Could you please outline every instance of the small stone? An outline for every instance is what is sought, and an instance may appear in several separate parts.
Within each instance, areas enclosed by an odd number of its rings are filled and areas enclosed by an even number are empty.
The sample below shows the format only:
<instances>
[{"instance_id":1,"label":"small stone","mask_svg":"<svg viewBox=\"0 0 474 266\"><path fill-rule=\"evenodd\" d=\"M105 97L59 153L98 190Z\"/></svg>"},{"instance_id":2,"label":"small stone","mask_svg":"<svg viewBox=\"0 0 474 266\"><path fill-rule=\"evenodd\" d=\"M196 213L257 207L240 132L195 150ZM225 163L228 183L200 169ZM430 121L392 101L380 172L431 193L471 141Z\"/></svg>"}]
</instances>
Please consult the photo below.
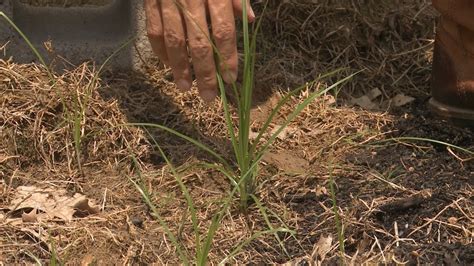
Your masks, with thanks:
<instances>
[{"instance_id":1,"label":"small stone","mask_svg":"<svg viewBox=\"0 0 474 266\"><path fill-rule=\"evenodd\" d=\"M132 224L139 228L143 228L144 222L144 220L140 217L132 217L131 220Z\"/></svg>"}]
</instances>

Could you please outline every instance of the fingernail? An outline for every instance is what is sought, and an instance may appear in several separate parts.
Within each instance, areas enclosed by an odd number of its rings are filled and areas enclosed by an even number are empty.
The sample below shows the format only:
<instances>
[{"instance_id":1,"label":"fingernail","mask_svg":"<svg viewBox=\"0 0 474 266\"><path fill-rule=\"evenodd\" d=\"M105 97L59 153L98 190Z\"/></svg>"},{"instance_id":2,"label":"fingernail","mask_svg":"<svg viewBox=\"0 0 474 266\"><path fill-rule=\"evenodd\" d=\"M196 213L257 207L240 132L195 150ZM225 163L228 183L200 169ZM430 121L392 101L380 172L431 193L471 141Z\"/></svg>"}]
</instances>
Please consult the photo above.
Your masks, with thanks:
<instances>
[{"instance_id":1,"label":"fingernail","mask_svg":"<svg viewBox=\"0 0 474 266\"><path fill-rule=\"evenodd\" d=\"M216 92L213 90L203 90L201 91L200 92L200 96L205 102L209 102L213 101L216 97Z\"/></svg>"},{"instance_id":2,"label":"fingernail","mask_svg":"<svg viewBox=\"0 0 474 266\"><path fill-rule=\"evenodd\" d=\"M250 6L249 11L250 19L252 22L255 18L256 17L254 12L252 8Z\"/></svg>"},{"instance_id":3,"label":"fingernail","mask_svg":"<svg viewBox=\"0 0 474 266\"><path fill-rule=\"evenodd\" d=\"M188 81L184 79L181 79L177 81L176 84L179 90L180 89L182 91L186 91L190 89L191 85Z\"/></svg>"},{"instance_id":4,"label":"fingernail","mask_svg":"<svg viewBox=\"0 0 474 266\"><path fill-rule=\"evenodd\" d=\"M237 78L237 73L236 73L233 71L227 71L224 75L223 77L224 81L228 84L232 84L236 82Z\"/></svg>"}]
</instances>

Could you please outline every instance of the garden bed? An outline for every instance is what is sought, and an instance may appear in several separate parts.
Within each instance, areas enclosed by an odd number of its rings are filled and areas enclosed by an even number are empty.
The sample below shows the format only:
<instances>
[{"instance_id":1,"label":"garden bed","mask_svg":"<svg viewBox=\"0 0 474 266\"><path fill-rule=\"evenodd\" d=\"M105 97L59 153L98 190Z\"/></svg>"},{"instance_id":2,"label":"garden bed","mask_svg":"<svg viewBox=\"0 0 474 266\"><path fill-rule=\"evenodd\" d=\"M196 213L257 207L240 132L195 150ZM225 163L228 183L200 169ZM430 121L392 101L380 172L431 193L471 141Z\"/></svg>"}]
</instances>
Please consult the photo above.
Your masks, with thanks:
<instances>
[{"instance_id":1,"label":"garden bed","mask_svg":"<svg viewBox=\"0 0 474 266\"><path fill-rule=\"evenodd\" d=\"M312 80L320 74L344 67L342 72L317 84L323 87L359 70L365 70L344 85L339 93L328 94L312 103L279 137L261 164L256 196L267 209L267 220L254 203L247 214L240 213L237 199L220 224L209 257L210 262L219 263L256 232L268 229L268 225L292 229L296 234L278 233L284 248L271 233L248 242L229 262L233 264L274 264L305 265L309 263L337 264L342 259L347 264L421 264L472 265L474 261L473 227L474 135L471 130L453 127L430 114L427 109L435 15L427 1L366 1L368 6L337 1L285 3L271 0L259 41L256 101L252 113L252 130L257 131L287 89ZM199 140L231 160L232 156L221 103L203 104L195 91L180 94L171 81L169 69L151 69L144 73L104 73L97 85L89 86L98 68L92 64L85 64L65 73L55 75L56 85L52 88L46 69L36 64L16 64L12 61L0 61L0 185L0 260L7 265L38 260L46 263L54 259L66 264L179 264L176 249L132 182L142 180L158 210L187 252L192 253L196 245L186 201L170 170L154 144L156 139L179 171L195 202L201 231L207 228L214 213L231 187L228 179L217 171L198 167L203 163L217 163L212 158L188 142L159 130L123 125L130 122L163 124ZM77 204L78 194L88 198L91 209L81 205L80 212L71 213L71 208L51 209L51 214L66 209L66 215L31 223L33 207L20 207L27 200L19 196L23 186L59 199L57 205ZM276 127L316 86L309 86L283 106L270 130ZM83 103L86 95L90 95L81 123L82 132L75 132L71 112ZM81 134L80 167L77 162L74 134ZM370 106L354 100L369 94ZM406 101L399 104L394 100L403 96ZM441 141L457 147L449 147L431 140ZM334 181L335 202L330 191Z\"/></svg>"}]
</instances>

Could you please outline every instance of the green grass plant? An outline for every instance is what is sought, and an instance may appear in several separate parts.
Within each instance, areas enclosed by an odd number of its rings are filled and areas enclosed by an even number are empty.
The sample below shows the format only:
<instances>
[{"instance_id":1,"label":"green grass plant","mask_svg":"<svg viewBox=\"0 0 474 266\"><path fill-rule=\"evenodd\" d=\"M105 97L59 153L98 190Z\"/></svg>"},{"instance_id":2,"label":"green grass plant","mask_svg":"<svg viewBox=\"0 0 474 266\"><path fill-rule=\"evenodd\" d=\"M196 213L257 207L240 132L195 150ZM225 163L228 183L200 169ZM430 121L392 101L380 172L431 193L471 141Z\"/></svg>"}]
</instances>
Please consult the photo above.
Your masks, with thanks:
<instances>
[{"instance_id":1,"label":"green grass plant","mask_svg":"<svg viewBox=\"0 0 474 266\"><path fill-rule=\"evenodd\" d=\"M65 111L65 120L71 125L72 133L72 137L74 145L74 151L79 173L83 176L81 153L82 149L83 129L86 118L86 112L90 99L99 79L100 76L103 72L107 64L120 52L134 41L137 37L133 37L128 40L109 55L94 74L90 81L85 88L85 94L83 95L78 91L74 100L73 105L70 109L66 104L62 93L59 94L62 102L63 108ZM0 17L3 17L7 22L22 38L40 62L46 69L52 88L54 88L57 82L57 80L48 64L37 48L33 44L23 31L3 12L0 11Z\"/></svg>"},{"instance_id":2,"label":"green grass plant","mask_svg":"<svg viewBox=\"0 0 474 266\"><path fill-rule=\"evenodd\" d=\"M339 213L336 195L335 182L334 178L332 174L332 168L331 171L329 181L329 185L333 211L335 219L335 223L339 244L339 249L340 255L341 265L344 265L345 244L344 241L344 230L342 222L342 220Z\"/></svg>"},{"instance_id":3,"label":"green grass plant","mask_svg":"<svg viewBox=\"0 0 474 266\"><path fill-rule=\"evenodd\" d=\"M132 156L133 167L137 175L137 179L129 179L140 193L144 201L150 209L153 215L158 221L164 230L169 239L174 246L181 262L184 265L196 264L197 265L207 265L209 254L211 250L213 239L225 215L228 211L239 187L238 183L231 192L225 197L217 211L214 215L208 228L202 234L199 226L197 213L194 202L190 195L189 191L182 180L179 172L169 159L161 147L156 141L150 133L150 135L156 147L167 164L173 177L178 184L188 207L192 225L192 229L195 239L195 251L193 255L188 254L185 249L178 240L178 238L165 221L155 204L151 194L147 189L143 182L144 178L141 173L140 166L136 158ZM286 228L274 228L272 227L268 230L257 232L238 245L230 253L221 263L222 264L227 261L240 252L245 245L265 234L277 234L278 232L293 233Z\"/></svg>"},{"instance_id":4,"label":"green grass plant","mask_svg":"<svg viewBox=\"0 0 474 266\"><path fill-rule=\"evenodd\" d=\"M257 36L261 23L260 18L251 29L247 18L247 5L246 0L242 1L243 9L242 20L244 55L243 69L241 86L238 88L236 83L230 85L236 99L237 113L238 118L236 124L232 118L234 113L231 109L227 97L227 88L224 84L221 72L217 74L219 88L227 130L233 150L234 157L229 160L201 142L163 125L147 123L132 123L124 126L137 126L162 130L187 141L209 154L215 159L215 163L200 163L203 167L217 170L230 180L233 188L224 198L204 236L200 237L196 219L196 209L188 190L181 180L179 171L173 165L157 141L149 134L160 154L164 158L184 197L189 210L195 236L195 256L188 256L172 231L160 215L152 200L150 195L140 183L132 180L133 183L140 192L145 202L150 208L172 242L176 248L183 264L194 263L198 265L205 265L212 245L212 241L221 222L237 195L239 196L240 208L243 213L249 213L249 203L254 201L269 230L260 231L255 233L237 246L221 263L225 263L239 252L244 246L260 236L267 234L274 235L284 252L289 255L278 232L286 232L295 235L287 228L274 226L270 221L267 210L257 197L255 191L256 186L255 181L258 174L258 166L264 155L283 130L311 103L318 98L338 88L345 82L352 78L355 74L349 76L335 83L312 92L304 99L275 131L265 141L263 139L273 120L284 106L296 95L305 88L309 87L327 77L339 72L339 70L321 76L317 79L290 92L277 104L261 128L253 142L250 139L251 112L253 101L254 82ZM219 66L222 58L214 43L210 40L214 49L217 59L216 65ZM269 212L284 225L283 221L274 213ZM134 169L139 168L137 161L134 159ZM183 14L188 14L184 9Z\"/></svg>"}]
</instances>

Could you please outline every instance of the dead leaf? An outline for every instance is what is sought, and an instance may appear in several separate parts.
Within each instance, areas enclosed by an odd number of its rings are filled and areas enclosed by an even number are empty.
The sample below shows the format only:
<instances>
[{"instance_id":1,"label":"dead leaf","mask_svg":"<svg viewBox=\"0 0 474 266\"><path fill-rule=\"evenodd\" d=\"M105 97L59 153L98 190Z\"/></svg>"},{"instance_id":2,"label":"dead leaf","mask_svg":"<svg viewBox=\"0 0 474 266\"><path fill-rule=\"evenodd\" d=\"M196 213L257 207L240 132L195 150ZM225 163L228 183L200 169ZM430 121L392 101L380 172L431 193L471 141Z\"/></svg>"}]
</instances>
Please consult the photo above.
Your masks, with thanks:
<instances>
[{"instance_id":1,"label":"dead leaf","mask_svg":"<svg viewBox=\"0 0 474 266\"><path fill-rule=\"evenodd\" d=\"M321 262L325 260L326 255L330 252L333 240L332 236L330 236L330 235L326 237L322 235L314 247L311 258L312 256L313 261L319 261Z\"/></svg>"},{"instance_id":2,"label":"dead leaf","mask_svg":"<svg viewBox=\"0 0 474 266\"><path fill-rule=\"evenodd\" d=\"M93 207L89 205L89 199L83 197L77 201L73 206L75 209L83 214L95 214L99 213L99 207L97 206Z\"/></svg>"},{"instance_id":3,"label":"dead leaf","mask_svg":"<svg viewBox=\"0 0 474 266\"><path fill-rule=\"evenodd\" d=\"M287 126L277 135L277 139L282 140L284 140L294 135L297 131L297 129L289 126ZM278 126L273 127L270 134L272 135L276 133L280 128L282 126L276 125Z\"/></svg>"},{"instance_id":4,"label":"dead leaf","mask_svg":"<svg viewBox=\"0 0 474 266\"><path fill-rule=\"evenodd\" d=\"M350 102L352 103L350 104L356 105L365 109L374 110L372 109L376 109L379 107L374 103L372 102L370 98L366 95L363 96L358 98L352 98Z\"/></svg>"},{"instance_id":5,"label":"dead leaf","mask_svg":"<svg viewBox=\"0 0 474 266\"><path fill-rule=\"evenodd\" d=\"M415 98L408 96L407 96L403 94L397 94L396 96L392 98L393 105L397 107L400 107L410 103L414 101L415 99Z\"/></svg>"},{"instance_id":6,"label":"dead leaf","mask_svg":"<svg viewBox=\"0 0 474 266\"><path fill-rule=\"evenodd\" d=\"M450 217L449 219L448 217L448 222L453 225L457 224L458 220L456 217Z\"/></svg>"},{"instance_id":7,"label":"dead leaf","mask_svg":"<svg viewBox=\"0 0 474 266\"><path fill-rule=\"evenodd\" d=\"M94 261L95 263L95 257L91 254L89 254L85 256L84 257L81 261L81 266L86 266L93 265Z\"/></svg>"},{"instance_id":8,"label":"dead leaf","mask_svg":"<svg viewBox=\"0 0 474 266\"><path fill-rule=\"evenodd\" d=\"M374 88L365 95L371 100L373 100L381 96L382 94L382 93L378 88Z\"/></svg>"},{"instance_id":9,"label":"dead leaf","mask_svg":"<svg viewBox=\"0 0 474 266\"><path fill-rule=\"evenodd\" d=\"M32 208L37 210L38 212L36 216L37 220L50 220L55 218L59 218L68 221L72 220L75 214L77 213L84 216L90 214L94 214L99 212L99 208L90 206L89 201L84 195L77 193L70 197L65 189L59 189L54 187L48 188L40 188L33 186L21 186L16 189L15 197L11 202L9 209L12 210L31 209Z\"/></svg>"},{"instance_id":10,"label":"dead leaf","mask_svg":"<svg viewBox=\"0 0 474 266\"><path fill-rule=\"evenodd\" d=\"M34 208L33 209L31 212L27 213L26 212L22 214L22 221L25 223L33 223L38 221L37 216L37 210L38 209Z\"/></svg>"},{"instance_id":11,"label":"dead leaf","mask_svg":"<svg viewBox=\"0 0 474 266\"><path fill-rule=\"evenodd\" d=\"M372 110L379 109L379 108L378 104L374 103L373 100L374 100L382 95L382 93L378 88L374 88L366 94L365 95L358 98L352 98L350 102L352 103L350 104L356 105L365 109Z\"/></svg>"},{"instance_id":12,"label":"dead leaf","mask_svg":"<svg viewBox=\"0 0 474 266\"><path fill-rule=\"evenodd\" d=\"M302 257L299 257L297 258L280 265L281 266L287 266L304 265L313 265L308 263L307 258L306 256Z\"/></svg>"},{"instance_id":13,"label":"dead leaf","mask_svg":"<svg viewBox=\"0 0 474 266\"><path fill-rule=\"evenodd\" d=\"M252 131L250 131L249 134L249 138L250 140L254 140L258 137L259 133Z\"/></svg>"},{"instance_id":14,"label":"dead leaf","mask_svg":"<svg viewBox=\"0 0 474 266\"><path fill-rule=\"evenodd\" d=\"M336 102L336 100L334 96L332 95L328 95L330 94L326 95L323 98L325 102L328 106L334 105Z\"/></svg>"},{"instance_id":15,"label":"dead leaf","mask_svg":"<svg viewBox=\"0 0 474 266\"><path fill-rule=\"evenodd\" d=\"M297 173L297 174L305 172L309 165L308 161L302 158L293 155L285 151L274 153L270 152L266 153L263 157L263 161L267 163L271 164L275 166L279 169L287 173Z\"/></svg>"},{"instance_id":16,"label":"dead leaf","mask_svg":"<svg viewBox=\"0 0 474 266\"><path fill-rule=\"evenodd\" d=\"M328 192L326 188L327 187L321 186L318 185L315 192L317 197L319 197L324 195L328 195Z\"/></svg>"}]
</instances>

